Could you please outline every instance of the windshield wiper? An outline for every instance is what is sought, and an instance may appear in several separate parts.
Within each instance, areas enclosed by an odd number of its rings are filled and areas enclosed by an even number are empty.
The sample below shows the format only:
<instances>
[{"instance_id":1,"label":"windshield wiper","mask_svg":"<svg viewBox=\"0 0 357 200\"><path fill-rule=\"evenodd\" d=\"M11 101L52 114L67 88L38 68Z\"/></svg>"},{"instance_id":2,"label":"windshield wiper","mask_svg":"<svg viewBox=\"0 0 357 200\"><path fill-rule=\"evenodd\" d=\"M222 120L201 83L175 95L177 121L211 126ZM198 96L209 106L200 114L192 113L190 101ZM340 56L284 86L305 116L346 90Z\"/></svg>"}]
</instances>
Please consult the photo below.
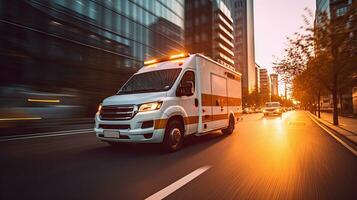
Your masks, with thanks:
<instances>
[{"instance_id":1,"label":"windshield wiper","mask_svg":"<svg viewBox=\"0 0 357 200\"><path fill-rule=\"evenodd\" d=\"M133 92L130 91L121 91L117 92L117 94L129 94Z\"/></svg>"},{"instance_id":2,"label":"windshield wiper","mask_svg":"<svg viewBox=\"0 0 357 200\"><path fill-rule=\"evenodd\" d=\"M127 94L138 93L153 92L157 92L162 91L162 90L151 88L153 89L143 89L137 90L123 91L119 91L118 94Z\"/></svg>"}]
</instances>

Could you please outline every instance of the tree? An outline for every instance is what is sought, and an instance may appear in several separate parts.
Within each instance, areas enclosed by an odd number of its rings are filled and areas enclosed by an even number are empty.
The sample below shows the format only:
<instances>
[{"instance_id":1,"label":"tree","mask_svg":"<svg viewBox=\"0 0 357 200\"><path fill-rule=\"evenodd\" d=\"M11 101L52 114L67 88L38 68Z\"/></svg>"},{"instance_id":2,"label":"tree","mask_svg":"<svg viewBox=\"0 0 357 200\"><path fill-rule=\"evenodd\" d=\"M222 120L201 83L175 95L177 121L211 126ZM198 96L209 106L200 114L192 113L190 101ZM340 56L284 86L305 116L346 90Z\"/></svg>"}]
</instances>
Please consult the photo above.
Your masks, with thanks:
<instances>
[{"instance_id":1,"label":"tree","mask_svg":"<svg viewBox=\"0 0 357 200\"><path fill-rule=\"evenodd\" d=\"M337 96L340 91L351 85L354 72L356 72L356 47L354 46L356 38L351 32L356 32L356 26L347 26L356 21L356 1L350 7L348 12L344 15L330 20L326 13L317 13L314 26L307 17L303 17L306 23L306 28L302 27L303 33L295 33L294 38L288 38L289 42L289 46L285 50L285 56L277 62L274 68L281 76L285 77L287 81L293 83L294 95L300 98L300 101L307 101L309 106L317 104L320 107L320 96L325 91L329 91L333 97L333 123L338 126L338 100ZM310 17L313 15L306 9Z\"/></svg>"}]
</instances>

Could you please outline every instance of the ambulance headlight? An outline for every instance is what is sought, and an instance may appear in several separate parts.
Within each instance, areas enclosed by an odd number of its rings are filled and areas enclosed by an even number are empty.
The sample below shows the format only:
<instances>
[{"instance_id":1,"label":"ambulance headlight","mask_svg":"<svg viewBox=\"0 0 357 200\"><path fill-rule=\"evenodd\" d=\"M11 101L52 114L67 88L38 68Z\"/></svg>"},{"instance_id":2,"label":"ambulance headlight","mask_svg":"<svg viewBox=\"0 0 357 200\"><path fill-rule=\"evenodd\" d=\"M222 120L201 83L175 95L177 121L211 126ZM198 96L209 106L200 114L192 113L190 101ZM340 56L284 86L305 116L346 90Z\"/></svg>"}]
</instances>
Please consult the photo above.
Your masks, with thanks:
<instances>
[{"instance_id":1,"label":"ambulance headlight","mask_svg":"<svg viewBox=\"0 0 357 200\"><path fill-rule=\"evenodd\" d=\"M157 110L161 108L162 102L149 102L151 103L147 103L139 105L138 112L142 112L149 111Z\"/></svg>"}]
</instances>

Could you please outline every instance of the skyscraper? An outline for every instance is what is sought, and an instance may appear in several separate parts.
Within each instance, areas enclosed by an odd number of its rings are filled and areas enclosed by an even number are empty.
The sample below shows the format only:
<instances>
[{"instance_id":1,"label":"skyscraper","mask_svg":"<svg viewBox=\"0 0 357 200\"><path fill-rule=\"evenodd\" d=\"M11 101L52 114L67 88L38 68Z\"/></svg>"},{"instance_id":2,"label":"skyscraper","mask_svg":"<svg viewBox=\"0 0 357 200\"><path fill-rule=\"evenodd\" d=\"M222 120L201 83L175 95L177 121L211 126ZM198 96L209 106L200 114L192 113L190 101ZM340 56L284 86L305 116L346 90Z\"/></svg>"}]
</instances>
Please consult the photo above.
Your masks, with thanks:
<instances>
[{"instance_id":1,"label":"skyscraper","mask_svg":"<svg viewBox=\"0 0 357 200\"><path fill-rule=\"evenodd\" d=\"M260 85L260 70L261 68L256 62L255 67L255 79L256 77L255 81L256 83L256 87L255 89L258 94L261 92Z\"/></svg>"},{"instance_id":2,"label":"skyscraper","mask_svg":"<svg viewBox=\"0 0 357 200\"><path fill-rule=\"evenodd\" d=\"M278 75L276 74L272 74L270 75L271 87L271 95L274 96L278 96Z\"/></svg>"},{"instance_id":3,"label":"skyscraper","mask_svg":"<svg viewBox=\"0 0 357 200\"><path fill-rule=\"evenodd\" d=\"M255 63L254 37L254 15L253 0L231 0L232 4L232 14L234 25L234 52L235 56L234 59L235 63L235 67L238 71L242 73L242 80L243 94L246 95L257 89L257 81Z\"/></svg>"},{"instance_id":4,"label":"skyscraper","mask_svg":"<svg viewBox=\"0 0 357 200\"><path fill-rule=\"evenodd\" d=\"M260 86L261 94L263 98L265 101L269 101L271 96L271 84L269 75L267 69L263 69L265 68L261 69L260 70Z\"/></svg>"},{"instance_id":5,"label":"skyscraper","mask_svg":"<svg viewBox=\"0 0 357 200\"><path fill-rule=\"evenodd\" d=\"M230 5L230 0L185 0L185 44L186 50L190 53L201 53L214 59L224 65L234 67L234 61L233 59L234 55L233 32L233 20L231 16Z\"/></svg>"}]
</instances>

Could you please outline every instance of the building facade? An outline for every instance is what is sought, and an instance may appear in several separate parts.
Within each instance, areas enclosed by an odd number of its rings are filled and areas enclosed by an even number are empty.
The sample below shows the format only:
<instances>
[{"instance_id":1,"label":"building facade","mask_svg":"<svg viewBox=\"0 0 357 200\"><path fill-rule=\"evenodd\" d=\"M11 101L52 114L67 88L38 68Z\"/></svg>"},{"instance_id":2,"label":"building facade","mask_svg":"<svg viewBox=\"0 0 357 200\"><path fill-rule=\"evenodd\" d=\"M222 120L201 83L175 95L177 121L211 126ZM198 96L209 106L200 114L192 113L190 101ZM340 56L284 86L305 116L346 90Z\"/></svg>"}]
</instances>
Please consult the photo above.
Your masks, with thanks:
<instances>
[{"instance_id":1,"label":"building facade","mask_svg":"<svg viewBox=\"0 0 357 200\"><path fill-rule=\"evenodd\" d=\"M224 65L234 67L234 55L233 32L233 20L231 16L230 5L230 0L185 0L185 43L186 51L190 53L201 53L209 57L210 57Z\"/></svg>"},{"instance_id":2,"label":"building facade","mask_svg":"<svg viewBox=\"0 0 357 200\"><path fill-rule=\"evenodd\" d=\"M260 70L261 68L256 62L255 67L255 73L256 81L255 79L256 84L256 88L255 89L258 94L260 94L261 91L260 86Z\"/></svg>"},{"instance_id":3,"label":"building facade","mask_svg":"<svg viewBox=\"0 0 357 200\"><path fill-rule=\"evenodd\" d=\"M79 107L89 116L93 115L99 102L103 97L115 94L118 89L129 77L142 66L144 60L153 57L166 56L173 52L179 52L184 50L184 0L172 0L168 1L154 0L146 1L82 0L20 0L16 1L2 0L0 4L0 45L2 49L0 56L0 95L5 94L1 91L13 91L1 98L0 106L9 107L8 101L18 106L23 101L9 98L18 96L17 91L32 91L37 94L46 93L61 96L61 102L68 106Z\"/></svg>"},{"instance_id":4,"label":"building facade","mask_svg":"<svg viewBox=\"0 0 357 200\"><path fill-rule=\"evenodd\" d=\"M260 89L261 95L265 101L269 101L271 96L271 85L270 78L268 72L268 70L263 68L264 69L260 69Z\"/></svg>"},{"instance_id":5,"label":"building facade","mask_svg":"<svg viewBox=\"0 0 357 200\"><path fill-rule=\"evenodd\" d=\"M252 92L257 89L258 81L259 80L256 76L255 60L254 37L254 9L253 0L231 0L232 4L232 14L234 25L234 50L235 58L234 56L235 67L238 71L242 73L242 82L243 94L248 94Z\"/></svg>"},{"instance_id":6,"label":"building facade","mask_svg":"<svg viewBox=\"0 0 357 200\"><path fill-rule=\"evenodd\" d=\"M271 95L273 96L277 96L279 95L278 90L278 75L276 74L272 74L270 75L271 87Z\"/></svg>"}]
</instances>

